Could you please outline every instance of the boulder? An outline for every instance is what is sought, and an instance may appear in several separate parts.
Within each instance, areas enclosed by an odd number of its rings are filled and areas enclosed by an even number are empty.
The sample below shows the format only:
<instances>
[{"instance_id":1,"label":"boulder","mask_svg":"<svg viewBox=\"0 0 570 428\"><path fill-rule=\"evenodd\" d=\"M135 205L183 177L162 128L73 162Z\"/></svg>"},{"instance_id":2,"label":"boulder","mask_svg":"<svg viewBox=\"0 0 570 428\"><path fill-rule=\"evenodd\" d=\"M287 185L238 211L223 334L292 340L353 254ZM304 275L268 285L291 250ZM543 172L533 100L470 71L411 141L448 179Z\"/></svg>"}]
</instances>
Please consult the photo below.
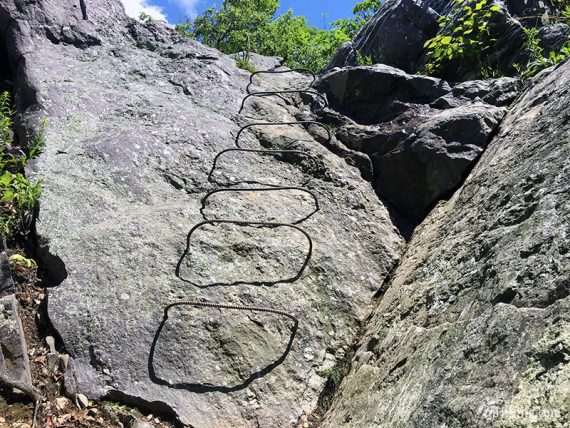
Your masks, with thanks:
<instances>
[{"instance_id":1,"label":"boulder","mask_svg":"<svg viewBox=\"0 0 570 428\"><path fill-rule=\"evenodd\" d=\"M28 356L27 346L22 325L21 319L18 313L18 303L14 293L0 298L0 378L6 379L31 390L32 384Z\"/></svg>"},{"instance_id":2,"label":"boulder","mask_svg":"<svg viewBox=\"0 0 570 428\"><path fill-rule=\"evenodd\" d=\"M570 135L569 108L570 61L539 76L510 110L499 131L465 182L449 201L439 204L416 230L407 251L373 314L337 396L322 425L328 427L397 426L544 427L569 425L568 388L570 381L570 245L568 229L570 180Z\"/></svg>"},{"instance_id":3,"label":"boulder","mask_svg":"<svg viewBox=\"0 0 570 428\"><path fill-rule=\"evenodd\" d=\"M425 42L436 34L438 29L438 13L426 6L426 2L422 0L392 0L383 5L380 9L362 29L353 40L342 45L325 69L327 71L335 67L341 67L349 65L358 65L358 53L364 56L370 56L376 62L396 67L412 73L417 67L416 63L423 53L423 46Z\"/></svg>"},{"instance_id":4,"label":"boulder","mask_svg":"<svg viewBox=\"0 0 570 428\"><path fill-rule=\"evenodd\" d=\"M461 183L484 149L506 112L504 106L509 104L519 92L519 82L511 77L482 81L471 81L453 85L443 80L424 76L411 75L389 66L379 64L371 67L351 67L332 70L320 78L317 86L327 93L332 108L322 113L321 118L337 127L336 136L350 150L360 151L370 157L373 169L372 180L376 192L396 207L399 212L414 223L420 222L437 201L450 195Z\"/></svg>"},{"instance_id":5,"label":"boulder","mask_svg":"<svg viewBox=\"0 0 570 428\"><path fill-rule=\"evenodd\" d=\"M424 43L442 31L438 24L438 18L449 13L454 5L450 0L391 0L384 3L373 17L366 23L353 40L345 43L337 51L325 69L329 72L332 68L358 65L358 54L371 57L375 63L381 63L400 68L409 73L423 72L426 61ZM548 16L559 15L564 2L525 1L508 0L496 3L503 9L490 19L489 26L494 41L492 46L484 52L485 63L490 65L492 69L505 75L514 75L517 71L511 66L515 63L525 64L531 59L525 47L525 28L542 26L539 37L546 56L551 51L556 51L570 39L567 25L549 20ZM453 61L438 70L438 76L453 81L469 80L481 77L481 66L468 61Z\"/></svg>"}]
</instances>

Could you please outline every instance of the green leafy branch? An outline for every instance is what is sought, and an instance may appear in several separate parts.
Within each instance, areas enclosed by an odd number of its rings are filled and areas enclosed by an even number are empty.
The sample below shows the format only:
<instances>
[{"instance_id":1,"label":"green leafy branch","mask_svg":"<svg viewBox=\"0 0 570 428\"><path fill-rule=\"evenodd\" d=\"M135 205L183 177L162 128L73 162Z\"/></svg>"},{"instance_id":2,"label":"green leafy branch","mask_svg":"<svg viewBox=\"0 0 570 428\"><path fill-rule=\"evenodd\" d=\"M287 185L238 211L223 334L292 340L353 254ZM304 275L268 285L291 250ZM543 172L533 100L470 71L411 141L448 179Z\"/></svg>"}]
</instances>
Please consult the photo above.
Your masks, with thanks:
<instances>
[{"instance_id":1,"label":"green leafy branch","mask_svg":"<svg viewBox=\"0 0 570 428\"><path fill-rule=\"evenodd\" d=\"M527 79L535 75L542 70L557 64L570 57L570 41L565 43L558 52L550 51L548 56L544 55L543 49L540 45L539 30L535 28L524 29L526 37L525 44L525 48L530 57L530 58L526 65L516 64L513 65L520 78Z\"/></svg>"},{"instance_id":2,"label":"green leafy branch","mask_svg":"<svg viewBox=\"0 0 570 428\"><path fill-rule=\"evenodd\" d=\"M453 0L453 6L449 14L439 18L440 33L425 42L424 46L427 50L427 61L425 69L428 74L437 74L449 63L460 60L480 66L481 62L481 57L485 50L489 48L495 40L490 36L489 24L494 14L500 13L501 7L492 3L488 0Z\"/></svg>"},{"instance_id":3,"label":"green leafy branch","mask_svg":"<svg viewBox=\"0 0 570 428\"><path fill-rule=\"evenodd\" d=\"M13 126L13 112L9 93L5 92L0 95L0 231L0 237L9 237L17 230L25 231L26 220L34 209L41 193L41 187L42 181L30 182L22 172L28 160L33 158L40 154L44 142L46 121L42 122L39 132L31 138L30 145L26 152L14 147Z\"/></svg>"}]
</instances>

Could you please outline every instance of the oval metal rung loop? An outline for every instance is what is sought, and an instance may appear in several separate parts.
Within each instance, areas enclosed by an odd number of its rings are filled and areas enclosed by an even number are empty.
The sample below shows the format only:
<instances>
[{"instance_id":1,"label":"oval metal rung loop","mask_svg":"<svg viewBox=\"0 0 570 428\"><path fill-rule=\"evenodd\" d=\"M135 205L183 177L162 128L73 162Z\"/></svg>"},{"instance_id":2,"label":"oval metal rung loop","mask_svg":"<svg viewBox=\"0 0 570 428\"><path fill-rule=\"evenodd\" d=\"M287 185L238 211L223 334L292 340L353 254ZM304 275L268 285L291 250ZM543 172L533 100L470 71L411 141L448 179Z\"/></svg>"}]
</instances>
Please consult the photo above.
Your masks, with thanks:
<instances>
[{"instance_id":1,"label":"oval metal rung loop","mask_svg":"<svg viewBox=\"0 0 570 428\"><path fill-rule=\"evenodd\" d=\"M329 127L319 122L315 121L297 121L293 122L258 122L249 124L242 127L238 132L235 139L235 147L242 148L239 144L239 139L242 133L247 129L256 126L280 126L287 125L285 126L302 125L316 125L321 127L327 132L328 138L325 144L330 143L332 139L332 135Z\"/></svg>"},{"instance_id":2,"label":"oval metal rung loop","mask_svg":"<svg viewBox=\"0 0 570 428\"><path fill-rule=\"evenodd\" d=\"M310 70L302 68L297 69L283 70L264 70L255 72L251 74L250 79L250 83L247 85L246 90L247 93L250 94L250 87L253 83L254 76L262 74L280 74L296 72L302 74L309 74L312 76L312 80L306 89L310 89L316 80L316 75Z\"/></svg>"},{"instance_id":3,"label":"oval metal rung loop","mask_svg":"<svg viewBox=\"0 0 570 428\"><path fill-rule=\"evenodd\" d=\"M281 91L270 91L254 92L247 95L243 100L238 114L241 114L245 106L245 102L246 102L248 98L253 97L278 96L282 94L291 94L295 93L304 94L302 93L310 94L317 97L320 97L323 102L323 107L319 107L322 109L328 107L328 103L326 98L321 94L315 91L309 90L283 90Z\"/></svg>"},{"instance_id":4,"label":"oval metal rung loop","mask_svg":"<svg viewBox=\"0 0 570 428\"><path fill-rule=\"evenodd\" d=\"M293 186L279 186L281 187L258 188L236 188L216 189L209 192L201 199L202 209L205 209L207 201L211 196L217 193L228 192L252 192L275 191L296 190L304 192L310 195L313 199L315 203L315 209L317 212L320 208L318 200L316 195L311 191L305 188Z\"/></svg>"},{"instance_id":5,"label":"oval metal rung loop","mask_svg":"<svg viewBox=\"0 0 570 428\"><path fill-rule=\"evenodd\" d=\"M196 301L180 301L167 305L164 309L164 320L168 319L168 312L171 308L185 305L189 306L217 308L221 309L236 310L270 313L286 317L292 320L294 323L292 330L292 335L294 336L298 328L298 324L299 322L297 317L287 312L271 308L239 305L222 304Z\"/></svg>"},{"instance_id":6,"label":"oval metal rung loop","mask_svg":"<svg viewBox=\"0 0 570 428\"><path fill-rule=\"evenodd\" d=\"M191 228L187 236L186 248L176 268L176 276L182 279L180 270L183 259L190 253L191 243L191 238L195 231L207 225L227 224L250 227L268 227L272 228L283 227L294 229L303 234L306 238L309 244L308 251L301 268L297 274L293 278L289 278L285 280L275 282L292 282L300 278L311 258L313 250L313 241L309 234L301 228L295 225L287 223L267 222L246 221L230 220L223 220L207 220L199 223ZM259 285L263 283L268 283L268 281L257 281L248 283L254 283ZM239 281L235 283L247 283L249 282Z\"/></svg>"},{"instance_id":7,"label":"oval metal rung loop","mask_svg":"<svg viewBox=\"0 0 570 428\"><path fill-rule=\"evenodd\" d=\"M219 158L224 154L230 152L244 152L249 153L272 154L295 154L304 156L311 160L315 166L315 170L319 170L319 164L317 159L313 156L303 151L299 150L278 150L256 149L234 148L229 148L231 149L226 149L218 153L214 159L212 167L208 175L208 181L212 181L212 176L216 168Z\"/></svg>"},{"instance_id":8,"label":"oval metal rung loop","mask_svg":"<svg viewBox=\"0 0 570 428\"><path fill-rule=\"evenodd\" d=\"M317 196L311 191L305 188L293 186L282 186L278 187L258 188L234 188L216 189L209 192L202 198L201 203L202 207L200 211L202 212L205 210L208 199L213 195L218 193L229 192L261 192L280 191L295 190L303 192L309 194L313 199L315 204L315 208L313 212L308 216L305 219L311 216L315 213L320 210L320 205ZM203 214L204 218L206 216ZM299 222L295 222L294 224Z\"/></svg>"}]
</instances>

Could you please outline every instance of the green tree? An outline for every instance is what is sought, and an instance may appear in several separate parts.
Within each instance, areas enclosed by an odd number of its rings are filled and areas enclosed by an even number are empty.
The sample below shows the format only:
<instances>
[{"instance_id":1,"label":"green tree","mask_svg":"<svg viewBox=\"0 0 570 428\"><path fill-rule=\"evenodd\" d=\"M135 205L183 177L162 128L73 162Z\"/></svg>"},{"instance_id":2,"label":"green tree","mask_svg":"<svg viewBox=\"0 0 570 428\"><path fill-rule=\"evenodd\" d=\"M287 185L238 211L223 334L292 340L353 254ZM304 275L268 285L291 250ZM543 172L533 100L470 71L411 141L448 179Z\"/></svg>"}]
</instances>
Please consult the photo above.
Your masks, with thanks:
<instances>
[{"instance_id":1,"label":"green tree","mask_svg":"<svg viewBox=\"0 0 570 428\"><path fill-rule=\"evenodd\" d=\"M307 18L294 15L291 9L280 16L275 16L279 6L279 0L224 0L220 7L215 6L208 9L195 19L176 26L177 30L184 35L192 37L205 44L216 48L224 53L253 52L264 55L284 57L286 66L308 68L316 72L320 71L330 59L338 47L344 42L350 40L362 25L369 19L380 4L380 0L365 0L356 4L354 11L354 17L333 22L331 29L318 29L309 25Z\"/></svg>"},{"instance_id":2,"label":"green tree","mask_svg":"<svg viewBox=\"0 0 570 428\"><path fill-rule=\"evenodd\" d=\"M332 22L333 26L339 29L351 39L352 39L377 11L382 3L382 0L365 0L356 4L353 9L354 17L339 20Z\"/></svg>"}]
</instances>

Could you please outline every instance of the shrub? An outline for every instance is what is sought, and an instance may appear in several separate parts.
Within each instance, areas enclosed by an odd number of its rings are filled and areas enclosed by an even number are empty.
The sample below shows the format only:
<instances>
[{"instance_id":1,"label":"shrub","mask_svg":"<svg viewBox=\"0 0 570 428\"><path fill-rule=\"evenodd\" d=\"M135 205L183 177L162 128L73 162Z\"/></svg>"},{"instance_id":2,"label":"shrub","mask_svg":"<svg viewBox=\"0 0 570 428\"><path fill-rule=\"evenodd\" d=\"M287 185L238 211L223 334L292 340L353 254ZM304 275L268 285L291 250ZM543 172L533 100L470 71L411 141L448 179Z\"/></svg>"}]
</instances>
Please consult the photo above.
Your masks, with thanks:
<instances>
[{"instance_id":1,"label":"shrub","mask_svg":"<svg viewBox=\"0 0 570 428\"><path fill-rule=\"evenodd\" d=\"M30 217L41 193L41 181L31 182L26 178L22 172L27 161L40 153L43 144L45 121L42 125L39 133L31 139L31 144L26 153L15 148L12 129L13 125L13 114L9 93L5 92L0 95L0 231L0 236L5 238L14 234L18 230L26 232L26 219Z\"/></svg>"},{"instance_id":2,"label":"shrub","mask_svg":"<svg viewBox=\"0 0 570 428\"><path fill-rule=\"evenodd\" d=\"M485 67L483 58L486 50L490 48L495 40L490 36L489 23L493 15L501 11L501 7L493 4L488 0L452 0L452 8L448 14L439 18L440 33L433 38L428 40L423 46L428 49L426 55L428 60L426 64L425 69L428 74L440 74L444 67L457 62L462 61L465 65L479 69Z\"/></svg>"}]
</instances>

